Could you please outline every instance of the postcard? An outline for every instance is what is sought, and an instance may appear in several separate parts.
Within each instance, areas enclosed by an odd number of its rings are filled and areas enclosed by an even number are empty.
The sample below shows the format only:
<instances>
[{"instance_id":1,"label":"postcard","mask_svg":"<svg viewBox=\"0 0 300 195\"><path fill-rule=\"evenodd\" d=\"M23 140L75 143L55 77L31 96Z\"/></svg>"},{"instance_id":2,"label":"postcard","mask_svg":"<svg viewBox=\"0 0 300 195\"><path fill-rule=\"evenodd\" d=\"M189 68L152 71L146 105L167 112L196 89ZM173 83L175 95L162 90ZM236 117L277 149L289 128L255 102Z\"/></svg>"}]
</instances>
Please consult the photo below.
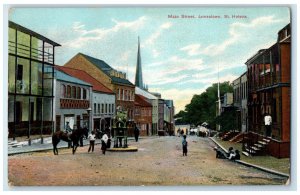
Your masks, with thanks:
<instances>
[{"instance_id":1,"label":"postcard","mask_svg":"<svg viewBox=\"0 0 300 195\"><path fill-rule=\"evenodd\" d=\"M9 6L6 34L8 71L7 94L7 169L7 189L17 189L21 187L86 187L93 186L102 189L106 187L145 187L207 187L230 186L289 186L291 181L291 49L291 9L287 6L169 6L153 6L33 7Z\"/></svg>"}]
</instances>

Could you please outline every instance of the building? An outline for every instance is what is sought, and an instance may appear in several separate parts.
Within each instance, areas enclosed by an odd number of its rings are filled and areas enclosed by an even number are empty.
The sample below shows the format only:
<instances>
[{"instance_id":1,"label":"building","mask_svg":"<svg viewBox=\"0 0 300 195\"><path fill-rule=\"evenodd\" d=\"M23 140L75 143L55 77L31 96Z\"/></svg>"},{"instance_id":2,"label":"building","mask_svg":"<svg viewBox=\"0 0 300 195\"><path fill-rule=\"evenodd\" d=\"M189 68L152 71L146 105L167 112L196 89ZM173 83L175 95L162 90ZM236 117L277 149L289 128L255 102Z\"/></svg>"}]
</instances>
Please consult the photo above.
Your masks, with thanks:
<instances>
[{"instance_id":1,"label":"building","mask_svg":"<svg viewBox=\"0 0 300 195\"><path fill-rule=\"evenodd\" d=\"M220 101L221 99L221 113L225 112L232 109L233 105L233 93L226 93L221 97Z\"/></svg>"},{"instance_id":2,"label":"building","mask_svg":"<svg viewBox=\"0 0 300 195\"><path fill-rule=\"evenodd\" d=\"M70 68L62 66L57 66L58 69L63 72L88 83L93 86L92 87L92 101L91 105L92 111L92 119L93 117L91 129L93 130L95 129L99 129L103 131L107 128L112 128L112 123L115 116L115 110L116 100L114 92L106 87L101 83L91 76L86 72L81 70Z\"/></svg>"},{"instance_id":3,"label":"building","mask_svg":"<svg viewBox=\"0 0 300 195\"><path fill-rule=\"evenodd\" d=\"M152 131L152 107L151 103L148 102L144 96L136 94L135 97L135 121L136 125L140 130L140 135L144 136L147 135L147 136L151 135Z\"/></svg>"},{"instance_id":4,"label":"building","mask_svg":"<svg viewBox=\"0 0 300 195\"><path fill-rule=\"evenodd\" d=\"M245 72L238 78L232 82L233 88L233 104L237 109L236 120L238 130L242 132L246 132L247 130L248 125L247 124L248 118L248 114L247 95L248 97L247 90L247 72Z\"/></svg>"},{"instance_id":5,"label":"building","mask_svg":"<svg viewBox=\"0 0 300 195\"><path fill-rule=\"evenodd\" d=\"M158 99L157 97L153 95L149 92L138 87L135 87L135 94L138 94L144 96L146 100L150 103L151 103L152 107L152 126L151 131L152 129L151 135L157 135L158 133Z\"/></svg>"},{"instance_id":6,"label":"building","mask_svg":"<svg viewBox=\"0 0 300 195\"><path fill-rule=\"evenodd\" d=\"M279 158L284 157L289 157L290 153L290 99L291 95L290 88L291 61L290 48L291 37L290 30L290 23L278 32L278 37L277 42L270 47L266 49L259 50L254 56L247 60L246 64L247 66L248 94L248 116L250 136L255 135L251 137L253 143L257 140L265 137L264 116L268 112L272 118L272 136L267 147L267 153Z\"/></svg>"},{"instance_id":7,"label":"building","mask_svg":"<svg viewBox=\"0 0 300 195\"><path fill-rule=\"evenodd\" d=\"M174 115L175 109L174 107L173 100L164 100L164 129L170 134L174 134L175 128Z\"/></svg>"},{"instance_id":8,"label":"building","mask_svg":"<svg viewBox=\"0 0 300 195\"><path fill-rule=\"evenodd\" d=\"M69 75L65 73L60 70L60 66L55 66L55 74L54 78L55 78L54 84L55 98L54 108L55 112L54 111L55 119L55 132L60 130L65 131L68 122L71 129L76 129L81 127L86 127L90 130L92 126L91 113L89 113L88 109L91 108L92 96L92 85L88 83L76 78Z\"/></svg>"},{"instance_id":9,"label":"building","mask_svg":"<svg viewBox=\"0 0 300 195\"><path fill-rule=\"evenodd\" d=\"M60 46L61 45L33 31L11 21L9 21L8 46L8 124L9 138L15 139L16 137L27 136L29 140L35 137L40 137L43 144L43 137L51 135L54 129L53 118L53 100L54 96L53 83L54 71L55 47Z\"/></svg>"},{"instance_id":10,"label":"building","mask_svg":"<svg viewBox=\"0 0 300 195\"><path fill-rule=\"evenodd\" d=\"M158 99L158 131L164 130L164 113L165 107L164 100L162 99Z\"/></svg>"},{"instance_id":11,"label":"building","mask_svg":"<svg viewBox=\"0 0 300 195\"><path fill-rule=\"evenodd\" d=\"M126 79L126 74L118 71L109 66L108 64L101 60L81 53L78 53L63 66L67 67L82 70L86 72L100 82L106 87L113 91L116 95L116 111L124 111L127 115L127 121L134 121L134 107L135 87L130 81Z\"/></svg>"}]
</instances>

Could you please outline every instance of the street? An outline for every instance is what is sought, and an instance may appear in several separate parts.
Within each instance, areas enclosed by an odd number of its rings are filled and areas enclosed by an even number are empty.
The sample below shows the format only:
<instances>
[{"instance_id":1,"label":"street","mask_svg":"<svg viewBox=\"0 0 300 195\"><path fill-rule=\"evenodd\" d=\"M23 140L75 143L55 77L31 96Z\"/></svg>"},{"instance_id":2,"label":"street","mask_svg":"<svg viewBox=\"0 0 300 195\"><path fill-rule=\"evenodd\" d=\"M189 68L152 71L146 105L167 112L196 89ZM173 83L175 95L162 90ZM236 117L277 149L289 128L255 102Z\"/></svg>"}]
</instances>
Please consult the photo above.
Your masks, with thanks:
<instances>
[{"instance_id":1,"label":"street","mask_svg":"<svg viewBox=\"0 0 300 195\"><path fill-rule=\"evenodd\" d=\"M181 186L222 185L282 185L286 183L286 178L264 172L224 159L216 159L213 148L215 145L210 139L193 136L187 136L188 146L188 152L187 156L182 156L181 137L173 136L167 137L152 137L140 139L138 143L129 140L129 146L138 146L138 152L107 152L106 155L101 154L100 145L96 145L94 153L87 153L88 146L79 147L75 155L72 155L71 149L59 149L59 155L53 155L52 151L28 153L26 154L13 155L8 157L8 177L10 186L142 186Z\"/></svg>"}]
</instances>

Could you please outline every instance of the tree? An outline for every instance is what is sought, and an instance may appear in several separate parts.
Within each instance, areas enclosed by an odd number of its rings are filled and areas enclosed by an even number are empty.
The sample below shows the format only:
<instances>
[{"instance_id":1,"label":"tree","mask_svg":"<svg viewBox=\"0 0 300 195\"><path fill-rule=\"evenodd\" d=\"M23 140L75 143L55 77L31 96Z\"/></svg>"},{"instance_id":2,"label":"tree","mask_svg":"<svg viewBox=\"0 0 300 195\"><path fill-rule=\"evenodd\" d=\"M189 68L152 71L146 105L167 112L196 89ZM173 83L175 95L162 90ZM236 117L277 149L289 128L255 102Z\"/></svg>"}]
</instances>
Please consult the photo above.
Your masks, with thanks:
<instances>
[{"instance_id":1,"label":"tree","mask_svg":"<svg viewBox=\"0 0 300 195\"><path fill-rule=\"evenodd\" d=\"M207 88L205 92L204 92L199 95L194 95L190 103L185 106L185 110L180 112L175 116L182 117L181 122L183 122L196 125L202 124L203 122L207 122L210 126L211 127L215 127L216 123L216 109L218 97L217 98L218 90L218 85L219 84L215 83L213 85ZM229 92L233 92L233 88L230 84L229 82L222 82L224 83L220 83L220 94L222 97L225 93Z\"/></svg>"}]
</instances>

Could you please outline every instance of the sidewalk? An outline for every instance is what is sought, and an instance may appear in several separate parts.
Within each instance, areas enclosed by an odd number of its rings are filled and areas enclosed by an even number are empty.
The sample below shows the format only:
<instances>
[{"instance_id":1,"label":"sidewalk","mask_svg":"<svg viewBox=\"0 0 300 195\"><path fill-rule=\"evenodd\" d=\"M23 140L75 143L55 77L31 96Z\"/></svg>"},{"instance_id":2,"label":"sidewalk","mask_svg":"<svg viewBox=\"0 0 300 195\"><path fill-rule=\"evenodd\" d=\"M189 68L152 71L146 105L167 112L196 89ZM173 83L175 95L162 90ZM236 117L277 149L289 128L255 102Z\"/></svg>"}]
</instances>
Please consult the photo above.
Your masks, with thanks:
<instances>
[{"instance_id":1,"label":"sidewalk","mask_svg":"<svg viewBox=\"0 0 300 195\"><path fill-rule=\"evenodd\" d=\"M42 145L40 139L34 140L32 140L31 146L28 145L28 141L20 142L17 145L19 146L15 147L9 147L8 145L8 155L14 155L18 154L34 152L38 152L50 150L53 150L52 139L51 137L47 137L49 138L44 138L44 142ZM58 149L61 148L66 148L68 147L68 143L64 141L60 141L57 147ZM83 143L84 146L89 145L89 140L84 138ZM95 144L96 145L101 143L100 139L96 139ZM134 140L134 137L128 137L127 140L129 141ZM143 139L148 138L148 137L139 137L139 139ZM149 137L149 138L153 137L154 136Z\"/></svg>"},{"instance_id":2,"label":"sidewalk","mask_svg":"<svg viewBox=\"0 0 300 195\"><path fill-rule=\"evenodd\" d=\"M268 168L261 166L251 163L241 160L235 160L237 161L233 161L235 162L246 166L255 168L266 172L281 176L289 178L290 176L290 175L279 171ZM227 149L225 149L220 143L219 144L217 140L212 137L209 137L209 139L210 139L218 146L224 151L227 153L228 152Z\"/></svg>"}]
</instances>

